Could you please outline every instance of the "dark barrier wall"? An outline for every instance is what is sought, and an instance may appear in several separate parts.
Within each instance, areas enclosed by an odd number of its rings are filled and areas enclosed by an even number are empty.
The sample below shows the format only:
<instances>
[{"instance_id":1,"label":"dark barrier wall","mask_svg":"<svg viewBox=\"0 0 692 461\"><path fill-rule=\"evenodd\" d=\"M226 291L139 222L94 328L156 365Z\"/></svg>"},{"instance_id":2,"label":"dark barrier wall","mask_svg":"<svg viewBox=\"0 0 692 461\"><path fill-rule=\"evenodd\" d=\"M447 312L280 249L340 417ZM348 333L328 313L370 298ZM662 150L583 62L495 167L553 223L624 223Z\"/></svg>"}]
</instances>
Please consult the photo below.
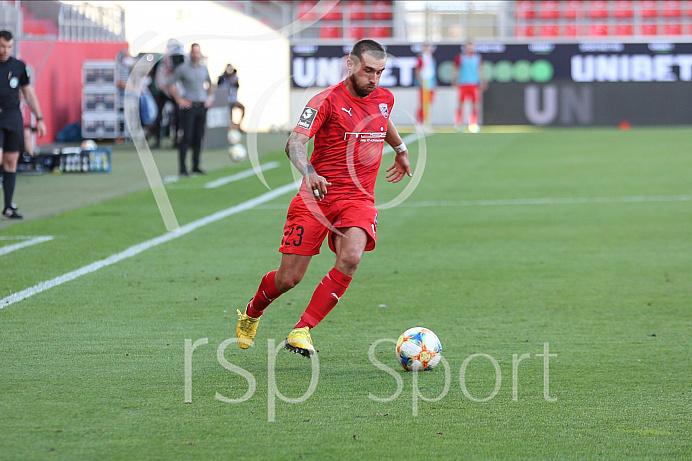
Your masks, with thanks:
<instances>
[{"instance_id":1,"label":"dark barrier wall","mask_svg":"<svg viewBox=\"0 0 692 461\"><path fill-rule=\"evenodd\" d=\"M483 56L485 73L489 86L483 101L484 123L492 125L593 126L613 125L625 121L639 125L679 125L692 123L692 43L657 43L510 44L477 43L476 48ZM310 86L328 86L339 82L345 74L345 57L350 47L334 46L294 46L292 50L292 86L298 88ZM381 79L381 85L390 88L415 86L414 71L418 46L387 46L389 55L388 67ZM461 50L457 45L438 45L434 54L438 64L438 84L449 87L454 59Z\"/></svg>"}]
</instances>

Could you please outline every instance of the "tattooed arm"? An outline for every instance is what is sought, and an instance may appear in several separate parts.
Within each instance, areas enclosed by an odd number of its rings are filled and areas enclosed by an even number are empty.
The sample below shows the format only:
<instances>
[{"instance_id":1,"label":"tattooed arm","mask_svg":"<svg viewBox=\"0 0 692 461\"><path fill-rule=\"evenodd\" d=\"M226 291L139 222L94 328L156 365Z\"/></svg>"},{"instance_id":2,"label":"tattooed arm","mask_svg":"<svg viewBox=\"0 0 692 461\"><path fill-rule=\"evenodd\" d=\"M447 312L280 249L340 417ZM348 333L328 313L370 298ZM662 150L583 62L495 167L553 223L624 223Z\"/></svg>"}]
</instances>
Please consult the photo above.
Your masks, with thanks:
<instances>
[{"instance_id":1,"label":"tattooed arm","mask_svg":"<svg viewBox=\"0 0 692 461\"><path fill-rule=\"evenodd\" d=\"M307 149L307 144L310 138L306 135L293 131L289 137L285 149L287 155L293 164L300 172L304 177L307 188L312 191L318 200L322 200L327 193L327 186L332 185L326 179L318 174L310 163L308 158Z\"/></svg>"}]
</instances>

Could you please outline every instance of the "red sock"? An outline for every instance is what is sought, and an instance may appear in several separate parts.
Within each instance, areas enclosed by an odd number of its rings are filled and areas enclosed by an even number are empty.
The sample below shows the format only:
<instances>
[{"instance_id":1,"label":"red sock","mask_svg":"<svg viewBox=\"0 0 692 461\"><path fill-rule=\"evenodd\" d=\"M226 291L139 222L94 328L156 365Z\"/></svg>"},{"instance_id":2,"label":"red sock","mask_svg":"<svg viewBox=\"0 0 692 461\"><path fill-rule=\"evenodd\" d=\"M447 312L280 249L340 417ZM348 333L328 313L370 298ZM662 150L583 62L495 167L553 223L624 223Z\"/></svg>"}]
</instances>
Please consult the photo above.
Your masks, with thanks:
<instances>
[{"instance_id":1,"label":"red sock","mask_svg":"<svg viewBox=\"0 0 692 461\"><path fill-rule=\"evenodd\" d=\"M295 328L301 328L307 326L313 329L335 306L348 287L353 278L342 273L333 267L328 274L323 279L314 292L311 300L301 318Z\"/></svg>"},{"instance_id":2,"label":"red sock","mask_svg":"<svg viewBox=\"0 0 692 461\"><path fill-rule=\"evenodd\" d=\"M260 317L268 305L283 293L281 293L276 289L275 279L276 269L264 275L257 291L247 308L247 315L254 318Z\"/></svg>"},{"instance_id":3,"label":"red sock","mask_svg":"<svg viewBox=\"0 0 692 461\"><path fill-rule=\"evenodd\" d=\"M461 109L457 109L455 117L455 125L459 126L460 125L462 124L462 111Z\"/></svg>"},{"instance_id":4,"label":"red sock","mask_svg":"<svg viewBox=\"0 0 692 461\"><path fill-rule=\"evenodd\" d=\"M477 111L474 106L471 112L470 116L469 117L469 125L472 125L477 124Z\"/></svg>"}]
</instances>

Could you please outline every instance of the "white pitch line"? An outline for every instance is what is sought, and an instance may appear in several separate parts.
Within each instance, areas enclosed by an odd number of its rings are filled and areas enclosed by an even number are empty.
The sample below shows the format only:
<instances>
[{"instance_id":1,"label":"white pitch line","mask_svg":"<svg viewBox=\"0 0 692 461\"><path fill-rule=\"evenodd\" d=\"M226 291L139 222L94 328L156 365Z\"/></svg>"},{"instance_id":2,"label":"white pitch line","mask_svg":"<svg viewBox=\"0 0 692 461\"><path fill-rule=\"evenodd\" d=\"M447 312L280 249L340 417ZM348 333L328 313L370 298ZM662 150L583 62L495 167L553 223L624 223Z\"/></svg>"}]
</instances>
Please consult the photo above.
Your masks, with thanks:
<instances>
[{"instance_id":1,"label":"white pitch line","mask_svg":"<svg viewBox=\"0 0 692 461\"><path fill-rule=\"evenodd\" d=\"M23 242L6 246L0 248L0 256L4 255L9 253L23 248L41 243L52 240L54 238L51 236L17 236L15 237L0 237L0 240L26 240Z\"/></svg>"},{"instance_id":2,"label":"white pitch line","mask_svg":"<svg viewBox=\"0 0 692 461\"><path fill-rule=\"evenodd\" d=\"M131 247L121 252L50 280L42 282L34 286L0 299L0 309L23 300L57 286L134 256L149 249L187 234L199 228L245 210L255 208L259 205L269 201L299 187L300 182L296 182L285 185L235 206L211 215L188 224L155 238ZM417 136L409 135L403 140L412 139ZM248 174L255 174L250 169ZM383 154L388 153L386 149Z\"/></svg>"},{"instance_id":3,"label":"white pitch line","mask_svg":"<svg viewBox=\"0 0 692 461\"><path fill-rule=\"evenodd\" d=\"M288 192L297 190L298 183L290 183L230 208L223 210L180 227L180 228L139 244L133 246L121 252L50 280L42 282L34 286L8 296L0 300L0 309L23 300L37 294L75 279L134 256L142 252L190 233L202 227L238 213L247 210L274 199Z\"/></svg>"},{"instance_id":4,"label":"white pitch line","mask_svg":"<svg viewBox=\"0 0 692 461\"><path fill-rule=\"evenodd\" d=\"M250 177L255 175L255 169L249 169L234 175L222 178L209 182L204 185L205 188L216 188L227 184L236 181ZM260 170L263 172L271 169L278 168L281 164L278 162L270 162L260 166Z\"/></svg>"}]
</instances>

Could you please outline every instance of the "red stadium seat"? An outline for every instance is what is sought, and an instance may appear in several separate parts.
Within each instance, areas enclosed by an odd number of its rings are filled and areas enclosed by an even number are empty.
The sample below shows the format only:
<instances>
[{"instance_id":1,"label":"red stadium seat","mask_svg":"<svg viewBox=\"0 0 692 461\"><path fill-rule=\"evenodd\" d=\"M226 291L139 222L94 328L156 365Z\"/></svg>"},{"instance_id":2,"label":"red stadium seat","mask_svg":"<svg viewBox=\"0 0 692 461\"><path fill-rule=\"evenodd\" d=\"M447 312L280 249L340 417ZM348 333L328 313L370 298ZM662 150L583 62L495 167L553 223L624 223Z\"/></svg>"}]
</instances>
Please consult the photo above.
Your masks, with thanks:
<instances>
[{"instance_id":1,"label":"red stadium seat","mask_svg":"<svg viewBox=\"0 0 692 461\"><path fill-rule=\"evenodd\" d=\"M331 21L336 21L342 19L342 15L341 6L338 1L332 0L328 1L323 1L321 5L321 13L323 13L322 20Z\"/></svg>"},{"instance_id":2,"label":"red stadium seat","mask_svg":"<svg viewBox=\"0 0 692 461\"><path fill-rule=\"evenodd\" d=\"M534 26L529 24L524 24L526 25L519 25L515 26L515 37L519 38L534 37L535 33L534 32Z\"/></svg>"},{"instance_id":3,"label":"red stadium seat","mask_svg":"<svg viewBox=\"0 0 692 461\"><path fill-rule=\"evenodd\" d=\"M633 18L633 1L629 0L618 0L614 2L614 16L619 19Z\"/></svg>"},{"instance_id":4,"label":"red stadium seat","mask_svg":"<svg viewBox=\"0 0 692 461\"><path fill-rule=\"evenodd\" d=\"M584 2L580 0L570 0L563 2L561 2L562 6L562 17L569 19L575 19L582 16L584 9Z\"/></svg>"},{"instance_id":5,"label":"red stadium seat","mask_svg":"<svg viewBox=\"0 0 692 461\"><path fill-rule=\"evenodd\" d=\"M615 25L615 35L620 36L629 36L633 35L634 32L633 25L629 23L619 23Z\"/></svg>"},{"instance_id":6,"label":"red stadium seat","mask_svg":"<svg viewBox=\"0 0 692 461\"><path fill-rule=\"evenodd\" d=\"M392 1L376 0L370 4L371 12L371 18L374 20L390 20L392 17Z\"/></svg>"},{"instance_id":7,"label":"red stadium seat","mask_svg":"<svg viewBox=\"0 0 692 461\"><path fill-rule=\"evenodd\" d=\"M667 18L678 18L682 16L682 2L678 0L665 0L663 3L663 16Z\"/></svg>"},{"instance_id":8,"label":"red stadium seat","mask_svg":"<svg viewBox=\"0 0 692 461\"><path fill-rule=\"evenodd\" d=\"M357 41L363 39L365 36L365 31L363 27L361 26L352 26L348 28L348 38Z\"/></svg>"},{"instance_id":9,"label":"red stadium seat","mask_svg":"<svg viewBox=\"0 0 692 461\"><path fill-rule=\"evenodd\" d=\"M667 35L682 35L682 24L680 23L666 23L664 26L664 34Z\"/></svg>"},{"instance_id":10,"label":"red stadium seat","mask_svg":"<svg viewBox=\"0 0 692 461\"><path fill-rule=\"evenodd\" d=\"M572 23L570 24L566 24L564 27L563 35L567 37L577 37L578 35L578 28L577 24Z\"/></svg>"},{"instance_id":11,"label":"red stadium seat","mask_svg":"<svg viewBox=\"0 0 692 461\"><path fill-rule=\"evenodd\" d=\"M605 22L596 22L589 25L589 35L598 37L603 36L608 36L608 24Z\"/></svg>"},{"instance_id":12,"label":"red stadium seat","mask_svg":"<svg viewBox=\"0 0 692 461\"><path fill-rule=\"evenodd\" d=\"M656 22L651 21L647 21L642 24L641 29L641 34L644 35L650 36L651 35L657 35L658 31L657 30L657 26Z\"/></svg>"},{"instance_id":13,"label":"red stadium seat","mask_svg":"<svg viewBox=\"0 0 692 461\"><path fill-rule=\"evenodd\" d=\"M545 23L540 25L540 37L555 37L559 36L559 26L555 23Z\"/></svg>"},{"instance_id":14,"label":"red stadium seat","mask_svg":"<svg viewBox=\"0 0 692 461\"><path fill-rule=\"evenodd\" d=\"M352 21L361 21L366 19L366 6L365 2L361 1L353 1L351 2L346 2L346 6L348 13L348 18Z\"/></svg>"},{"instance_id":15,"label":"red stadium seat","mask_svg":"<svg viewBox=\"0 0 692 461\"><path fill-rule=\"evenodd\" d=\"M640 12L641 17L646 18L654 18L658 16L658 2L654 0L642 0L638 5Z\"/></svg>"},{"instance_id":16,"label":"red stadium seat","mask_svg":"<svg viewBox=\"0 0 692 461\"><path fill-rule=\"evenodd\" d=\"M560 6L558 1L554 0L546 0L540 2L540 6L539 17L542 19L558 19L559 15Z\"/></svg>"},{"instance_id":17,"label":"red stadium seat","mask_svg":"<svg viewBox=\"0 0 692 461\"><path fill-rule=\"evenodd\" d=\"M311 11L317 3L316 1L303 1L298 4L297 12L298 20L313 21L317 19L317 13Z\"/></svg>"},{"instance_id":18,"label":"red stadium seat","mask_svg":"<svg viewBox=\"0 0 692 461\"><path fill-rule=\"evenodd\" d=\"M608 9L608 2L603 0L594 0L589 2L589 6L588 15L590 18L597 19L602 19L607 18L609 14Z\"/></svg>"},{"instance_id":19,"label":"red stadium seat","mask_svg":"<svg viewBox=\"0 0 692 461\"><path fill-rule=\"evenodd\" d=\"M322 39L332 39L341 38L341 28L334 26L321 26L319 33L319 37Z\"/></svg>"},{"instance_id":20,"label":"red stadium seat","mask_svg":"<svg viewBox=\"0 0 692 461\"><path fill-rule=\"evenodd\" d=\"M368 29L368 33L369 37L374 38L387 38L391 36L389 27L381 26L373 26Z\"/></svg>"},{"instance_id":21,"label":"red stadium seat","mask_svg":"<svg viewBox=\"0 0 692 461\"><path fill-rule=\"evenodd\" d=\"M535 19L535 8L534 1L528 0L520 0L515 3L515 18L520 19Z\"/></svg>"}]
</instances>

